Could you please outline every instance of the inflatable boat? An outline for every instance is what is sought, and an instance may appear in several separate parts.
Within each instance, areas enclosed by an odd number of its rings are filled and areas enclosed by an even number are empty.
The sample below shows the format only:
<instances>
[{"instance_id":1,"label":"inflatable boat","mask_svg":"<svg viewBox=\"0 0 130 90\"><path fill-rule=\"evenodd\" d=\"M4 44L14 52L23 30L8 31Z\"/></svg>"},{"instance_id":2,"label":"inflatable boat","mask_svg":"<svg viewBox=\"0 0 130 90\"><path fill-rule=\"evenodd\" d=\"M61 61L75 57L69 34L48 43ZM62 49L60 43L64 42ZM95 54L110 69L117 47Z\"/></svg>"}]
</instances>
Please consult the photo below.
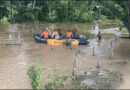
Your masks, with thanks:
<instances>
[{"instance_id":1,"label":"inflatable boat","mask_svg":"<svg viewBox=\"0 0 130 90\"><path fill-rule=\"evenodd\" d=\"M64 39L66 38L62 39L50 39L52 38L46 39L40 36L40 34L36 34L35 33L34 38L37 42L44 43L51 45L73 45L71 46L76 45L87 45L89 43L86 38L76 39Z\"/></svg>"},{"instance_id":2,"label":"inflatable boat","mask_svg":"<svg viewBox=\"0 0 130 90\"><path fill-rule=\"evenodd\" d=\"M47 43L47 40L49 39L46 39L40 36L40 34L36 34L35 33L34 38L37 42L46 43Z\"/></svg>"}]
</instances>

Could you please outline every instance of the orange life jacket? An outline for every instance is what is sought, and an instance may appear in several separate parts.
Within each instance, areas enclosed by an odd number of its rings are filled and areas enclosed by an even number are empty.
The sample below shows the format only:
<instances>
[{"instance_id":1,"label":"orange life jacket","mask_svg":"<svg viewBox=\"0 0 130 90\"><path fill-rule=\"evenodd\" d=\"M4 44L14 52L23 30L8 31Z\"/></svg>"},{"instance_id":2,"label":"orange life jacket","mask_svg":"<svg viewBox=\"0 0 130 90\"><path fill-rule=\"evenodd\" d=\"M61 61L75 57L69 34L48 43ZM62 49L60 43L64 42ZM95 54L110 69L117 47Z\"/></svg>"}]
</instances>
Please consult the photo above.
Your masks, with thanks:
<instances>
[{"instance_id":1,"label":"orange life jacket","mask_svg":"<svg viewBox=\"0 0 130 90\"><path fill-rule=\"evenodd\" d=\"M55 37L59 35L57 31L54 32Z\"/></svg>"},{"instance_id":2,"label":"orange life jacket","mask_svg":"<svg viewBox=\"0 0 130 90\"><path fill-rule=\"evenodd\" d=\"M46 30L44 33L44 38L46 39L50 36L47 34L49 34Z\"/></svg>"},{"instance_id":3,"label":"orange life jacket","mask_svg":"<svg viewBox=\"0 0 130 90\"><path fill-rule=\"evenodd\" d=\"M71 34L73 33L69 32L68 32L66 37L69 38L71 38Z\"/></svg>"}]
</instances>

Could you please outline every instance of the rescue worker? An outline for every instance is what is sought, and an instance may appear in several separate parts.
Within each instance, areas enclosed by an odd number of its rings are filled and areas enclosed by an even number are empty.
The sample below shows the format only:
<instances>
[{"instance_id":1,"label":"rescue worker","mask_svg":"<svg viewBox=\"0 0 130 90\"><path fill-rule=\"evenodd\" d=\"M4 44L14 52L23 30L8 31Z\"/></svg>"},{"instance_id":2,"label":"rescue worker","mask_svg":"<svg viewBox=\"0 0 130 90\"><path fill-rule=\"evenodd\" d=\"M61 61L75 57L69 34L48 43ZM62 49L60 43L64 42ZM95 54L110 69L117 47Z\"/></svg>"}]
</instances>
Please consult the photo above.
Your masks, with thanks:
<instances>
[{"instance_id":1,"label":"rescue worker","mask_svg":"<svg viewBox=\"0 0 130 90\"><path fill-rule=\"evenodd\" d=\"M52 33L52 38L60 39L59 38L59 34L57 30L53 30L55 31Z\"/></svg>"},{"instance_id":2,"label":"rescue worker","mask_svg":"<svg viewBox=\"0 0 130 90\"><path fill-rule=\"evenodd\" d=\"M46 29L42 34L41 32L41 37L46 38L44 39L48 39L50 37L51 33L49 29L47 27Z\"/></svg>"},{"instance_id":3,"label":"rescue worker","mask_svg":"<svg viewBox=\"0 0 130 90\"><path fill-rule=\"evenodd\" d=\"M51 38L51 32L47 27L46 29L49 35L49 38Z\"/></svg>"},{"instance_id":4,"label":"rescue worker","mask_svg":"<svg viewBox=\"0 0 130 90\"><path fill-rule=\"evenodd\" d=\"M62 39L62 34L60 29L58 29L59 39Z\"/></svg>"},{"instance_id":5,"label":"rescue worker","mask_svg":"<svg viewBox=\"0 0 130 90\"><path fill-rule=\"evenodd\" d=\"M72 33L74 36L78 36L78 27L74 27L73 31L72 29Z\"/></svg>"},{"instance_id":6,"label":"rescue worker","mask_svg":"<svg viewBox=\"0 0 130 90\"><path fill-rule=\"evenodd\" d=\"M71 38L73 36L71 30L69 30L66 35L66 38Z\"/></svg>"},{"instance_id":7,"label":"rescue worker","mask_svg":"<svg viewBox=\"0 0 130 90\"><path fill-rule=\"evenodd\" d=\"M49 33L47 29L44 33L44 38L47 39L49 38Z\"/></svg>"}]
</instances>

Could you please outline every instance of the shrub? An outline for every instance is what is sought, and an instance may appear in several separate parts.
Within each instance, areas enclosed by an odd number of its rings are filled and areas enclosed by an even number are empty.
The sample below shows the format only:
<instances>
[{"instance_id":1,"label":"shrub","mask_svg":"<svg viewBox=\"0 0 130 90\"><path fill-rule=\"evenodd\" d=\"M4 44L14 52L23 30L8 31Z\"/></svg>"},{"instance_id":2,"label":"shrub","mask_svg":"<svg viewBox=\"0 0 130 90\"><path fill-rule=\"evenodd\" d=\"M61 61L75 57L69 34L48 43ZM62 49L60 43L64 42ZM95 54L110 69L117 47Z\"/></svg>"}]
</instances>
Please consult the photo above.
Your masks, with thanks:
<instances>
[{"instance_id":1,"label":"shrub","mask_svg":"<svg viewBox=\"0 0 130 90\"><path fill-rule=\"evenodd\" d=\"M35 66L30 67L28 70L28 72L27 72L29 77L31 81L32 88L35 89L43 89L42 85L41 84L40 78L42 71L42 69L38 67L38 61L36 61Z\"/></svg>"},{"instance_id":2,"label":"shrub","mask_svg":"<svg viewBox=\"0 0 130 90\"><path fill-rule=\"evenodd\" d=\"M7 17L3 17L0 21L1 24L8 24L8 20Z\"/></svg>"},{"instance_id":3,"label":"shrub","mask_svg":"<svg viewBox=\"0 0 130 90\"><path fill-rule=\"evenodd\" d=\"M56 89L56 87L62 86L61 85L63 81L63 79L61 75L60 75L58 71L59 71L56 67L56 66L55 64L53 71L49 71L51 72L48 77L48 83L46 87L48 89ZM55 78L57 80L51 80L54 79ZM51 79L51 78L52 78L53 79Z\"/></svg>"},{"instance_id":4,"label":"shrub","mask_svg":"<svg viewBox=\"0 0 130 90\"><path fill-rule=\"evenodd\" d=\"M79 21L82 22L92 22L93 20L93 18L91 14L89 13L85 13L81 16Z\"/></svg>"}]
</instances>

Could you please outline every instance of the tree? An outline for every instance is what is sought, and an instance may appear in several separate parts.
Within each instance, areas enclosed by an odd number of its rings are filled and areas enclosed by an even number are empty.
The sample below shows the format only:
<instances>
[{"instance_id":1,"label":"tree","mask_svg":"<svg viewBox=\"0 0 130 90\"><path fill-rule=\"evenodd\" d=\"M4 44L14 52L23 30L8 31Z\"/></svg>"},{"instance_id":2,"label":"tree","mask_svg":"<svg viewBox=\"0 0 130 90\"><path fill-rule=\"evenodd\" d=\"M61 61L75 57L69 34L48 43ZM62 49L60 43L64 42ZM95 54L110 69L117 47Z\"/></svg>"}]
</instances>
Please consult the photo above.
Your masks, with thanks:
<instances>
[{"instance_id":1,"label":"tree","mask_svg":"<svg viewBox=\"0 0 130 90\"><path fill-rule=\"evenodd\" d=\"M125 0L124 3L127 10L127 15L125 21L124 19L124 23L127 28L129 32L129 36L130 34L130 1L129 0L127 1Z\"/></svg>"}]
</instances>

